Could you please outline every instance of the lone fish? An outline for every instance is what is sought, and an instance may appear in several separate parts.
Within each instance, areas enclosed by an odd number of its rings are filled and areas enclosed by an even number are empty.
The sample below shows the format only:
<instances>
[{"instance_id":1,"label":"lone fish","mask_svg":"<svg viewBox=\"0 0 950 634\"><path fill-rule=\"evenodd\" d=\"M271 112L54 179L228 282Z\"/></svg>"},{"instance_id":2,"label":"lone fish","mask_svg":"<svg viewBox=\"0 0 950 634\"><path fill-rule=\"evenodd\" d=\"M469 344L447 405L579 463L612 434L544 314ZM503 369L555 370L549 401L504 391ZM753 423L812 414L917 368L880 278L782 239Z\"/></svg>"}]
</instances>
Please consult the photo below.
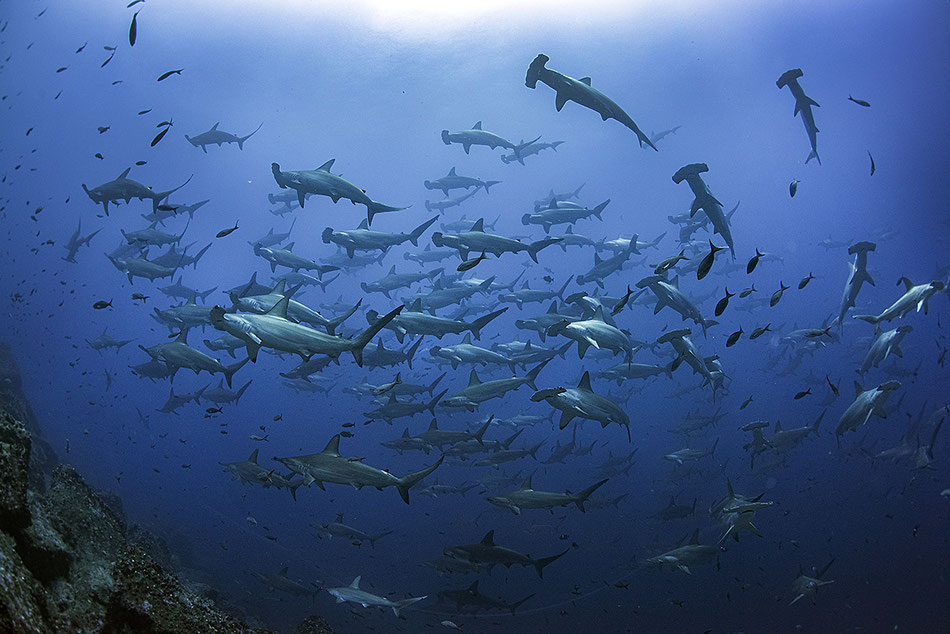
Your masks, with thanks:
<instances>
[{"instance_id":1,"label":"lone fish","mask_svg":"<svg viewBox=\"0 0 950 634\"><path fill-rule=\"evenodd\" d=\"M174 74L181 75L183 69L178 69L174 70L167 71L158 77L156 81L160 82Z\"/></svg>"}]
</instances>

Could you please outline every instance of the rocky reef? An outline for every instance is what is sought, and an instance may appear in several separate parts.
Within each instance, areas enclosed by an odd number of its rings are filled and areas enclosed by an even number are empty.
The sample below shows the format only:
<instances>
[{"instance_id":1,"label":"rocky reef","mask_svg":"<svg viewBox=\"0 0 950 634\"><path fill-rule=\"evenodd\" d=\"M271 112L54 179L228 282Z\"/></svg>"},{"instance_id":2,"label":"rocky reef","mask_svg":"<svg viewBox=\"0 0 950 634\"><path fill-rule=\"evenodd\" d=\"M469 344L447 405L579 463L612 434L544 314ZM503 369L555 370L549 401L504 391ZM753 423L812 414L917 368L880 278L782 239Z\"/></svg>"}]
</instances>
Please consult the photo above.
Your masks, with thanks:
<instances>
[{"instance_id":1,"label":"rocky reef","mask_svg":"<svg viewBox=\"0 0 950 634\"><path fill-rule=\"evenodd\" d=\"M200 633L263 633L220 610L212 600L213 592L197 594L179 580L171 568L172 555L163 541L137 526L128 527L117 497L91 488L72 467L59 463L50 445L45 441L20 387L20 374L7 346L0 342L0 632ZM319 617L312 617L299 631L333 633Z\"/></svg>"}]
</instances>

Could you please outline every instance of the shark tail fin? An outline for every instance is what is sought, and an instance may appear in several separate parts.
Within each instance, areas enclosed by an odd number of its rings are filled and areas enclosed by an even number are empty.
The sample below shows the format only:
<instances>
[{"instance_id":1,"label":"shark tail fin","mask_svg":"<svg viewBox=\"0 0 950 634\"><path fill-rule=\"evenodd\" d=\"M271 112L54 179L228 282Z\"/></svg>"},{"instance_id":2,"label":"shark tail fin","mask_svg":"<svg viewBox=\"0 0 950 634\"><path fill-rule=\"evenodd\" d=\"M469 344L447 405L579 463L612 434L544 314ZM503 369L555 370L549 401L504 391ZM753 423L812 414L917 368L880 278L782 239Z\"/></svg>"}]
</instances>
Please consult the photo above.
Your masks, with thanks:
<instances>
[{"instance_id":1,"label":"shark tail fin","mask_svg":"<svg viewBox=\"0 0 950 634\"><path fill-rule=\"evenodd\" d=\"M480 333L481 329L494 319L508 310L509 308L505 307L474 320L468 327L476 340L480 339Z\"/></svg>"},{"instance_id":2,"label":"shark tail fin","mask_svg":"<svg viewBox=\"0 0 950 634\"><path fill-rule=\"evenodd\" d=\"M563 239L560 238L545 238L545 239L533 242L527 245L529 255L534 262L538 263L537 257L539 252L546 247L559 242Z\"/></svg>"},{"instance_id":3,"label":"shark tail fin","mask_svg":"<svg viewBox=\"0 0 950 634\"><path fill-rule=\"evenodd\" d=\"M474 438L480 443L478 444L483 444L483 437L485 433L493 421L494 415L491 415L484 425L477 431L473 434Z\"/></svg>"},{"instance_id":4,"label":"shark tail fin","mask_svg":"<svg viewBox=\"0 0 950 634\"><path fill-rule=\"evenodd\" d=\"M299 479L288 485L287 487L291 495L296 503L296 490L304 483L304 479Z\"/></svg>"},{"instance_id":5,"label":"shark tail fin","mask_svg":"<svg viewBox=\"0 0 950 634\"><path fill-rule=\"evenodd\" d=\"M546 366L550 359L548 359L540 363L531 370L528 373L525 377L527 383L530 387L536 391L539 390L535 384L535 380L542 369Z\"/></svg>"},{"instance_id":6,"label":"shark tail fin","mask_svg":"<svg viewBox=\"0 0 950 634\"><path fill-rule=\"evenodd\" d=\"M239 137L237 142L240 150L243 150L243 143L259 131L263 124L263 121L254 131L247 135L243 137Z\"/></svg>"},{"instance_id":7,"label":"shark tail fin","mask_svg":"<svg viewBox=\"0 0 950 634\"><path fill-rule=\"evenodd\" d=\"M376 201L370 201L367 205L367 217L368 225L371 226L374 216L379 213L392 212L406 209L409 207L393 206Z\"/></svg>"},{"instance_id":8,"label":"shark tail fin","mask_svg":"<svg viewBox=\"0 0 950 634\"><path fill-rule=\"evenodd\" d=\"M378 319L375 324L371 325L359 335L352 340L352 347L351 351L357 364L362 368L363 356L363 350L366 346L379 331L401 312L404 306L398 306L386 315Z\"/></svg>"},{"instance_id":9,"label":"shark tail fin","mask_svg":"<svg viewBox=\"0 0 950 634\"><path fill-rule=\"evenodd\" d=\"M152 195L153 208L153 212L157 212L158 205L164 200L167 200L168 197L188 184L193 177L193 174L182 184L170 190L163 192L158 192Z\"/></svg>"},{"instance_id":10,"label":"shark tail fin","mask_svg":"<svg viewBox=\"0 0 950 634\"><path fill-rule=\"evenodd\" d=\"M489 193L489 190L490 186L501 183L501 181L487 181L483 183L484 190L485 188L486 193Z\"/></svg>"},{"instance_id":11,"label":"shark tail fin","mask_svg":"<svg viewBox=\"0 0 950 634\"><path fill-rule=\"evenodd\" d=\"M400 616L400 610L410 605L427 598L428 595L418 597L412 597L402 600L394 602L392 609L395 615L398 617Z\"/></svg>"},{"instance_id":12,"label":"shark tail fin","mask_svg":"<svg viewBox=\"0 0 950 634\"><path fill-rule=\"evenodd\" d=\"M433 399L426 404L427 409L435 416L435 406L439 403L446 393L447 393L448 389L441 392L432 398Z\"/></svg>"},{"instance_id":13,"label":"shark tail fin","mask_svg":"<svg viewBox=\"0 0 950 634\"><path fill-rule=\"evenodd\" d=\"M561 557L569 552L570 548L567 548L562 553L553 556L539 559L534 562L535 566L540 578L543 578L543 568L552 563Z\"/></svg>"},{"instance_id":14,"label":"shark tail fin","mask_svg":"<svg viewBox=\"0 0 950 634\"><path fill-rule=\"evenodd\" d=\"M434 390L445 376L447 375L447 372L444 372L431 383L428 387L428 391L431 397L434 392Z\"/></svg>"},{"instance_id":15,"label":"shark tail fin","mask_svg":"<svg viewBox=\"0 0 950 634\"><path fill-rule=\"evenodd\" d=\"M422 341L424 337L420 337L411 347L407 352L407 363L409 368L412 369L412 360Z\"/></svg>"},{"instance_id":16,"label":"shark tail fin","mask_svg":"<svg viewBox=\"0 0 950 634\"><path fill-rule=\"evenodd\" d=\"M335 334L335 329L343 323L347 319L355 313L362 303L362 299L360 299L352 308L342 315L327 320L326 329L329 335Z\"/></svg>"},{"instance_id":17,"label":"shark tail fin","mask_svg":"<svg viewBox=\"0 0 950 634\"><path fill-rule=\"evenodd\" d=\"M250 380L238 390L235 396L234 401L235 405L238 404L241 397L250 385L253 382Z\"/></svg>"},{"instance_id":18,"label":"shark tail fin","mask_svg":"<svg viewBox=\"0 0 950 634\"><path fill-rule=\"evenodd\" d=\"M396 486L399 493L406 504L409 504L409 490L419 482L438 468L444 460L444 455L439 460L429 467L419 471L411 473L399 478Z\"/></svg>"},{"instance_id":19,"label":"shark tail fin","mask_svg":"<svg viewBox=\"0 0 950 634\"><path fill-rule=\"evenodd\" d=\"M232 379L233 375L249 361L250 361L250 357L248 357L243 360L234 364L227 366L225 366L224 370L225 378L229 388L232 386Z\"/></svg>"},{"instance_id":20,"label":"shark tail fin","mask_svg":"<svg viewBox=\"0 0 950 634\"><path fill-rule=\"evenodd\" d=\"M576 494L574 502L578 509L585 513L584 503L591 494L601 486L606 483L609 479L604 479L581 491Z\"/></svg>"},{"instance_id":21,"label":"shark tail fin","mask_svg":"<svg viewBox=\"0 0 950 634\"><path fill-rule=\"evenodd\" d=\"M510 605L509 608L513 616L518 608L519 607L526 602L536 595L533 593Z\"/></svg>"},{"instance_id":22,"label":"shark tail fin","mask_svg":"<svg viewBox=\"0 0 950 634\"><path fill-rule=\"evenodd\" d=\"M372 547L375 548L375 542L380 539L384 537L393 533L393 530L387 530L383 532L374 536L370 536L369 539Z\"/></svg>"},{"instance_id":23,"label":"shark tail fin","mask_svg":"<svg viewBox=\"0 0 950 634\"><path fill-rule=\"evenodd\" d=\"M195 270L198 262L201 258L208 250L211 246L211 243L209 243L196 254L194 258L192 263ZM217 289L216 287L210 291L206 291L202 296L204 302L206 295Z\"/></svg>"},{"instance_id":24,"label":"shark tail fin","mask_svg":"<svg viewBox=\"0 0 950 634\"><path fill-rule=\"evenodd\" d=\"M409 240L414 246L418 246L418 240L427 228L428 229L438 218L438 216L433 216L432 218L417 227L413 230L409 236Z\"/></svg>"},{"instance_id":25,"label":"shark tail fin","mask_svg":"<svg viewBox=\"0 0 950 634\"><path fill-rule=\"evenodd\" d=\"M811 159L815 159L818 161L819 165L821 165L821 161L816 149L812 149L805 161L806 165Z\"/></svg>"}]
</instances>

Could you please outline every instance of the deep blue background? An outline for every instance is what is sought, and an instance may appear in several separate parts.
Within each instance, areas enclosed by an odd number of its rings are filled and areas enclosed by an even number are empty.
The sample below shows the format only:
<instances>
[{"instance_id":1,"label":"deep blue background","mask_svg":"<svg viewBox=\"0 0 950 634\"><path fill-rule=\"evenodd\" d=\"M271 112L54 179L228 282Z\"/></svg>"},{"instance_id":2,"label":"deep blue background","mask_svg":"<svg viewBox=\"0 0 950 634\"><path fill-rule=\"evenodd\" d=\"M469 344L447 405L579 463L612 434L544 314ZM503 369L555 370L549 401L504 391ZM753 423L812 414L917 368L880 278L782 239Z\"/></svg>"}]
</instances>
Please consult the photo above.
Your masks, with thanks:
<instances>
[{"instance_id":1,"label":"deep blue background","mask_svg":"<svg viewBox=\"0 0 950 634\"><path fill-rule=\"evenodd\" d=\"M898 276L928 281L947 260L949 11L947 2L727 3L580 10L556 5L474 6L460 16L419 8L398 15L361 4L350 11L299 4L149 2L127 10L122 2L0 3L2 227L3 335L16 349L31 399L48 437L92 484L119 492L131 520L156 530L183 554L188 576L211 582L260 623L285 629L310 612L320 612L342 631L399 627L413 631L447 618L479 631L569 631L576 628L652 631L904 630L933 631L948 626L948 529L946 439L938 441L936 470L914 474L907 465L871 464L856 447L877 451L897 443L908 415L946 405L947 371L936 364L950 318L946 295L933 298L930 315L912 314L901 367L921 369L891 400L901 406L836 446L830 431L847 404L872 328L849 320L842 341L807 357L795 376L780 376L783 331L818 325L837 311L847 271L847 253L817 246L822 239L878 241L869 266L877 282L859 295L859 312L878 312L899 296ZM766 298L782 281L793 286L776 308L742 313L737 299L706 339L694 337L704 354L720 354L732 384L717 404L702 390L671 400L671 390L697 383L687 370L647 383L627 401L634 442L617 426L584 425L578 440L606 442L590 456L543 468L530 460L503 470L535 474L534 485L551 491L588 486L602 458L640 447L634 469L611 480L595 497L629 496L616 510L501 513L478 496L413 499L406 507L393 490L301 489L295 504L286 493L239 486L216 463L241 459L259 446L264 465L273 457L320 450L343 421L361 423L370 406L339 391L367 375L347 358L326 373L340 380L332 396L295 394L276 375L296 363L267 355L235 376L235 387L254 379L241 404L210 421L192 404L178 416L157 414L169 386L135 378L126 367L148 359L133 345L164 342L166 331L148 317L152 307L170 305L153 284L127 281L102 255L121 241L119 230L141 228L148 203L123 204L104 219L79 186L103 184L140 159L129 176L164 191L195 175L173 202L212 201L196 213L183 242L215 243L186 285L227 288L270 271L245 243L290 222L267 213L274 160L285 169L313 169L331 157L342 174L378 200L412 209L379 217L373 228L407 231L429 217L423 201L441 198L421 185L449 170L504 182L445 214L444 220L500 216L497 233L541 238L541 228L521 226L520 217L550 188L566 192L585 182L582 200L592 206L610 197L603 221L581 221L574 230L595 239L667 234L659 251L646 251L648 264L679 251L668 215L687 211L692 194L669 178L684 163L707 162L706 182L727 209L742 201L732 227L740 265L759 248L785 260L761 263L755 274L683 279L682 289L700 295L719 289L700 309L708 316L725 286L738 291L752 279ZM480 581L483 593L513 600L536 593L514 619L504 614L471 621L434 602L439 589L467 586L475 577L441 578L416 564L449 545L474 542L493 527L497 542L542 557L579 544L539 580L531 569L497 570ZM697 527L708 544L722 533L703 510L725 494L724 470L739 491L777 502L756 518L765 539L745 536L721 555L721 568L697 566L692 575L631 568L637 561L671 548ZM830 406L820 438L810 438L775 472L750 474L739 426L757 418L799 427L815 419L828 388L816 384L817 397L793 401L809 373L838 381L843 396ZM576 77L588 75L648 132L683 125L654 151L639 149L631 132L573 103L556 113L553 90L523 86L526 66L542 50L553 68ZM293 578L342 586L361 573L364 587L389 596L430 594L403 622L368 609L359 620L322 593L315 602L267 592L246 571L276 572L285 565ZM668 431L689 411L711 412L721 405L728 415L697 447L722 439L706 476L673 486L663 455L682 446ZM504 137L566 141L521 165L503 165L494 151L443 146L438 131L466 129L477 120ZM527 263L532 288L588 270L592 250L542 251L540 266L513 254L479 264L476 275L508 281ZM324 227L356 228L364 209L315 197L296 216L295 251L318 259L334 252L318 238ZM430 463L434 456L396 455L378 445L406 427L378 422L343 440L342 451L400 475ZM416 270L397 247L378 265L301 296L307 304L361 298L360 284L389 270ZM788 91L774 86L779 74L801 66L802 86L815 101L821 164L802 164L810 148ZM440 426L457 429L488 417L550 411L525 388L472 414L440 415ZM340 512L366 532L396 531L373 549L317 538L313 527ZM681 323L676 314L635 306L618 319L638 339L650 340ZM788 607L798 566L819 566L837 557L815 607L806 600ZM575 385L583 368L604 368L607 361L579 360L573 350L544 369L538 386ZM233 145L202 152L184 140L218 122L222 129L244 135L265 122L241 152ZM697 517L669 525L649 519L672 495L682 504L699 497ZM79 217L85 232L103 229L73 266L59 259ZM493 469L446 463L437 473L440 483L473 482ZM528 336L514 327L514 307L485 330L484 343ZM772 322L777 335L724 348L728 333ZM104 329L135 344L99 355L84 344ZM435 339L426 339L407 378L425 384L441 372L424 362ZM645 266L608 277L608 293L618 295L648 272ZM570 435L539 427L522 434L525 445L548 439L541 455ZM175 125L155 148L148 147L157 122L172 117ZM210 381L182 372L175 392L193 391ZM452 395L468 382L465 366L444 380ZM373 294L363 305L386 312L396 304ZM138 8L138 42L128 47L128 21ZM261 424L271 435L267 444L247 439ZM240 230L219 241L212 236L240 219ZM877 369L861 381L868 386L888 379ZM391 370L369 372L375 384L392 379ZM366 324L359 313L345 325L349 334ZM799 293L796 282L811 271L818 277ZM154 78L174 67L185 71L158 84ZM130 301L133 290L151 296L144 307ZM149 413L150 428L140 427L135 407ZM105 69L103 44L119 48ZM114 309L92 310L99 299L114 299ZM429 416L417 416L409 429L422 432ZM548 303L525 307L522 317L545 311ZM872 102L868 110L848 101L848 94ZM641 351L637 362L669 362ZM801 180L796 198L787 196L791 179ZM117 377L106 392L104 368ZM594 381L599 394L617 387ZM869 177L869 150L878 169Z\"/></svg>"}]
</instances>

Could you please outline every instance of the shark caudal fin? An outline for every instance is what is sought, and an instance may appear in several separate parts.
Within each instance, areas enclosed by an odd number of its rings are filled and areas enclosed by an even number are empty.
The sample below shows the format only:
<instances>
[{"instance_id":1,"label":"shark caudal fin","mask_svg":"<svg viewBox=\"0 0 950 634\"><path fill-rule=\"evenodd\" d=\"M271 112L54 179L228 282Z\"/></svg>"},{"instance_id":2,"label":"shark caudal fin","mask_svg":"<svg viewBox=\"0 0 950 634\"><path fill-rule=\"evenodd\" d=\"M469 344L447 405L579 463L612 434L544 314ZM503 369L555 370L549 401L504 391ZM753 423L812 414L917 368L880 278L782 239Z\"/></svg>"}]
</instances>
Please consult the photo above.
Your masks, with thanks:
<instances>
[{"instance_id":1,"label":"shark caudal fin","mask_svg":"<svg viewBox=\"0 0 950 634\"><path fill-rule=\"evenodd\" d=\"M384 537L393 533L393 530L387 530L379 534L368 537L371 544L371 547L375 548L375 542L380 539Z\"/></svg>"},{"instance_id":2,"label":"shark caudal fin","mask_svg":"<svg viewBox=\"0 0 950 634\"><path fill-rule=\"evenodd\" d=\"M396 617L400 617L400 610L410 605L422 600L426 599L428 595L426 595L419 597L411 597L403 600L397 601L391 607Z\"/></svg>"},{"instance_id":3,"label":"shark caudal fin","mask_svg":"<svg viewBox=\"0 0 950 634\"><path fill-rule=\"evenodd\" d=\"M431 412L434 417L435 413L435 406L438 404L448 391L448 389L445 389L437 395L433 397L431 401L426 404L426 408Z\"/></svg>"},{"instance_id":4,"label":"shark caudal fin","mask_svg":"<svg viewBox=\"0 0 950 634\"><path fill-rule=\"evenodd\" d=\"M355 313L362 303L362 299L360 299L352 308L342 315L327 320L326 329L328 334L332 335L335 334L335 329Z\"/></svg>"},{"instance_id":5,"label":"shark caudal fin","mask_svg":"<svg viewBox=\"0 0 950 634\"><path fill-rule=\"evenodd\" d=\"M480 330L490 322L508 310L509 308L505 307L481 317L468 324L467 329L471 331L476 340L480 340Z\"/></svg>"},{"instance_id":6,"label":"shark caudal fin","mask_svg":"<svg viewBox=\"0 0 950 634\"><path fill-rule=\"evenodd\" d=\"M530 387L536 391L538 390L537 386L535 385L535 381L541 370L546 366L550 359L548 359L540 363L527 373L525 377L526 382Z\"/></svg>"},{"instance_id":7,"label":"shark caudal fin","mask_svg":"<svg viewBox=\"0 0 950 634\"><path fill-rule=\"evenodd\" d=\"M232 386L232 379L233 375L249 361L250 361L250 357L248 357L243 360L234 364L228 366L224 366L224 372L226 381L229 388Z\"/></svg>"},{"instance_id":8,"label":"shark caudal fin","mask_svg":"<svg viewBox=\"0 0 950 634\"><path fill-rule=\"evenodd\" d=\"M444 455L439 460L429 467L413 473L408 474L398 479L396 486L398 492L406 504L409 504L409 490L427 476L437 469L443 463Z\"/></svg>"},{"instance_id":9,"label":"shark caudal fin","mask_svg":"<svg viewBox=\"0 0 950 634\"><path fill-rule=\"evenodd\" d=\"M401 312L404 306L399 306L377 320L376 323L370 326L359 335L351 340L352 347L351 351L357 364L362 368L363 358L363 350L376 334Z\"/></svg>"},{"instance_id":10,"label":"shark caudal fin","mask_svg":"<svg viewBox=\"0 0 950 634\"><path fill-rule=\"evenodd\" d=\"M577 493L575 497L574 502L578 509L585 513L584 504L591 494L608 481L608 479L604 479Z\"/></svg>"},{"instance_id":11,"label":"shark caudal fin","mask_svg":"<svg viewBox=\"0 0 950 634\"><path fill-rule=\"evenodd\" d=\"M501 183L501 181L487 181L482 184L487 194L489 191L490 186Z\"/></svg>"},{"instance_id":12,"label":"shark caudal fin","mask_svg":"<svg viewBox=\"0 0 950 634\"><path fill-rule=\"evenodd\" d=\"M368 225L371 226L374 216L379 213L393 212L407 209L412 206L392 206L376 201L371 201L366 205L367 209L367 217Z\"/></svg>"},{"instance_id":13,"label":"shark caudal fin","mask_svg":"<svg viewBox=\"0 0 950 634\"><path fill-rule=\"evenodd\" d=\"M412 369L412 360L421 343L424 337L420 337L409 349L406 354L406 359L409 369Z\"/></svg>"},{"instance_id":14,"label":"shark caudal fin","mask_svg":"<svg viewBox=\"0 0 950 634\"><path fill-rule=\"evenodd\" d=\"M805 163L807 164L810 160L815 159L818 161L819 165L821 165L821 161L816 149L812 149L807 158L806 159Z\"/></svg>"},{"instance_id":15,"label":"shark caudal fin","mask_svg":"<svg viewBox=\"0 0 950 634\"><path fill-rule=\"evenodd\" d=\"M518 607L519 607L526 602L536 595L533 593L520 600L508 606L510 610L512 615L514 615Z\"/></svg>"},{"instance_id":16,"label":"shark caudal fin","mask_svg":"<svg viewBox=\"0 0 950 634\"><path fill-rule=\"evenodd\" d=\"M529 255L534 262L538 263L537 254L543 249L554 244L561 242L564 238L556 237L551 237L530 243L527 247Z\"/></svg>"},{"instance_id":17,"label":"shark caudal fin","mask_svg":"<svg viewBox=\"0 0 950 634\"><path fill-rule=\"evenodd\" d=\"M418 246L418 240L426 229L434 223L438 218L438 216L433 216L432 218L415 228L409 235L409 240L414 246Z\"/></svg>"},{"instance_id":18,"label":"shark caudal fin","mask_svg":"<svg viewBox=\"0 0 950 634\"><path fill-rule=\"evenodd\" d=\"M254 380L250 380L239 389L235 395L234 400L234 404L237 405L241 397L245 392L252 382Z\"/></svg>"},{"instance_id":19,"label":"shark caudal fin","mask_svg":"<svg viewBox=\"0 0 950 634\"><path fill-rule=\"evenodd\" d=\"M540 578L543 578L543 568L552 563L564 555L571 549L569 548L559 554L549 557L539 559L534 561L534 565L538 573Z\"/></svg>"},{"instance_id":20,"label":"shark caudal fin","mask_svg":"<svg viewBox=\"0 0 950 634\"><path fill-rule=\"evenodd\" d=\"M253 132L243 137L238 137L237 142L240 150L243 150L243 143L259 131L263 124L263 121Z\"/></svg>"},{"instance_id":21,"label":"shark caudal fin","mask_svg":"<svg viewBox=\"0 0 950 634\"><path fill-rule=\"evenodd\" d=\"M163 192L157 192L152 194L151 197L153 205L153 212L157 212L159 204L164 200L167 200L168 197L188 184L193 177L193 174L182 184L170 190Z\"/></svg>"}]
</instances>

